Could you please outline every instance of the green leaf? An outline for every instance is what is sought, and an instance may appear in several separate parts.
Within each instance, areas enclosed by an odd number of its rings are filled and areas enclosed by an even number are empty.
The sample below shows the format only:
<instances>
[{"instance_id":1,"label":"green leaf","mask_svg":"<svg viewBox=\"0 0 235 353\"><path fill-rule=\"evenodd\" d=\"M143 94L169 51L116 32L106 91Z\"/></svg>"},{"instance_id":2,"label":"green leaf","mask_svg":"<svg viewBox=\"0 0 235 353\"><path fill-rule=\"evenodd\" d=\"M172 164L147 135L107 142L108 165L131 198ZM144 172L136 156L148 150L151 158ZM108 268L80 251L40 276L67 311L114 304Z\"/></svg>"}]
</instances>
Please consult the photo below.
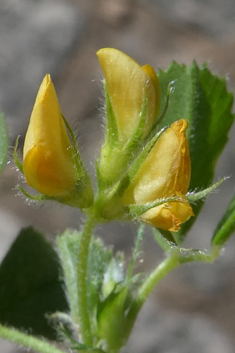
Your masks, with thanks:
<instances>
[{"instance_id":1,"label":"green leaf","mask_svg":"<svg viewBox=\"0 0 235 353\"><path fill-rule=\"evenodd\" d=\"M110 98L107 87L106 83L104 81L104 88L106 107L106 121L107 126L106 131L107 131L105 144L110 145L112 148L118 143L119 139L119 134L117 122L115 114L113 110L112 104Z\"/></svg>"},{"instance_id":2,"label":"green leaf","mask_svg":"<svg viewBox=\"0 0 235 353\"><path fill-rule=\"evenodd\" d=\"M78 303L77 292L77 281L78 253L81 233L74 231L67 231L61 236L57 237L57 243L64 273L64 279L66 287L68 300L70 304L70 310L72 317L75 322L79 323L79 315L77 303ZM112 258L112 251L105 248L101 240L99 239L92 238L90 245L90 248L88 260L88 276L87 274L88 291L89 307L91 315L95 315L103 283L105 272Z\"/></svg>"},{"instance_id":3,"label":"green leaf","mask_svg":"<svg viewBox=\"0 0 235 353\"><path fill-rule=\"evenodd\" d=\"M2 172L7 154L8 148L8 135L7 128L3 114L0 113L0 173Z\"/></svg>"},{"instance_id":4,"label":"green leaf","mask_svg":"<svg viewBox=\"0 0 235 353\"><path fill-rule=\"evenodd\" d=\"M212 244L221 246L225 243L235 230L235 196L234 196L227 209L224 215L220 221L214 233L212 240Z\"/></svg>"},{"instance_id":5,"label":"green leaf","mask_svg":"<svg viewBox=\"0 0 235 353\"><path fill-rule=\"evenodd\" d=\"M161 86L163 98L161 104L161 111L163 111L167 97L167 93L169 82L173 88L170 95L170 99L167 111L164 118L159 126L161 128L183 118L187 120L189 125L187 132L187 136L189 144L192 170L189 191L196 190L201 190L210 186L212 182L217 161L228 139L228 133L234 120L234 116L231 111L233 103L233 95L227 91L225 78L219 78L211 73L205 64L199 68L195 62L189 67L173 62L166 71L159 70L159 79ZM205 200L202 200L193 205L194 217L184 224L179 232L179 238L183 240L187 232L196 219Z\"/></svg>"},{"instance_id":6,"label":"green leaf","mask_svg":"<svg viewBox=\"0 0 235 353\"><path fill-rule=\"evenodd\" d=\"M49 325L45 315L53 313L56 311L67 311L68 308L62 287L62 283L60 279L60 274L61 270L58 257L51 244L46 241L42 235L31 228L27 228L22 230L8 252L0 267L0 322L21 329L28 331L35 335L42 335L50 339L56 339L56 331Z\"/></svg>"},{"instance_id":7,"label":"green leaf","mask_svg":"<svg viewBox=\"0 0 235 353\"><path fill-rule=\"evenodd\" d=\"M100 339L105 341L107 345L106 349L109 351L118 351L122 347L124 343L125 331L125 317L126 305L128 290L127 286L117 293L111 293L105 300L101 305L98 314L98 334Z\"/></svg>"}]
</instances>

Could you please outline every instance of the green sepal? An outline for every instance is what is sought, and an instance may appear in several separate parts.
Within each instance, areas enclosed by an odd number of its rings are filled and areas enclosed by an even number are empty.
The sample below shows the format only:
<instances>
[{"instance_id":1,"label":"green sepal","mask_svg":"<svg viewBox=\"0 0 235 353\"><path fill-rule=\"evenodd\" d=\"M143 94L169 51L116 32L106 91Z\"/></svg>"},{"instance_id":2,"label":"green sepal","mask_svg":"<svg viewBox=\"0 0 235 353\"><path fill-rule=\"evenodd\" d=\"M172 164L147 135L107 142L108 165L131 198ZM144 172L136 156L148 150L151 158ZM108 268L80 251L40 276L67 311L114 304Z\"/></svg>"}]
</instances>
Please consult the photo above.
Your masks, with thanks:
<instances>
[{"instance_id":1,"label":"green sepal","mask_svg":"<svg viewBox=\"0 0 235 353\"><path fill-rule=\"evenodd\" d=\"M117 182L127 168L129 158L124 148L120 143L110 148L110 145L105 144L101 149L101 153L99 163L99 174L101 181L100 185L103 191L108 188Z\"/></svg>"},{"instance_id":2,"label":"green sepal","mask_svg":"<svg viewBox=\"0 0 235 353\"><path fill-rule=\"evenodd\" d=\"M74 188L73 188L68 196L63 198L57 197L56 198L57 201L68 205L72 207L75 207L83 209L88 208L92 205L94 200L94 196L90 178L87 172L85 170L83 174L79 179L78 179L76 184Z\"/></svg>"},{"instance_id":3,"label":"green sepal","mask_svg":"<svg viewBox=\"0 0 235 353\"><path fill-rule=\"evenodd\" d=\"M24 188L19 185L17 185L17 187L24 196L28 199L34 201L39 201L54 200L54 198L50 198L45 195L41 194L33 195L29 194Z\"/></svg>"},{"instance_id":4,"label":"green sepal","mask_svg":"<svg viewBox=\"0 0 235 353\"><path fill-rule=\"evenodd\" d=\"M125 209L121 199L119 195L119 188L118 190L119 183L117 183L117 184L110 188L110 189L103 192L99 192L97 199L95 201L96 216L100 219L100 222L107 222L111 220L119 220L123 219L125 213Z\"/></svg>"},{"instance_id":5,"label":"green sepal","mask_svg":"<svg viewBox=\"0 0 235 353\"><path fill-rule=\"evenodd\" d=\"M212 238L212 244L217 246L223 246L232 234L234 233L235 229L235 196L234 196L229 205L224 215L220 221L216 229Z\"/></svg>"},{"instance_id":6,"label":"green sepal","mask_svg":"<svg viewBox=\"0 0 235 353\"><path fill-rule=\"evenodd\" d=\"M54 198L59 202L66 204L72 207L86 208L90 207L93 203L94 197L91 181L89 174L86 169L82 160L78 147L76 137L70 125L64 116L62 115L63 120L65 124L71 138L73 150L74 150L74 158L78 175L78 179L76 184L74 188L68 196L62 198L58 197Z\"/></svg>"},{"instance_id":7,"label":"green sepal","mask_svg":"<svg viewBox=\"0 0 235 353\"><path fill-rule=\"evenodd\" d=\"M163 204L171 202L188 202L185 200L178 196L171 196L173 197L169 197L158 199L155 201L151 203L148 203L144 205L130 205L126 207L126 218L129 219L133 219L141 217L142 214L155 207L157 207Z\"/></svg>"},{"instance_id":8,"label":"green sepal","mask_svg":"<svg viewBox=\"0 0 235 353\"><path fill-rule=\"evenodd\" d=\"M120 180L127 171L129 167L133 162L143 147L144 132L146 123L147 107L148 103L147 96L145 88L144 89L144 97L139 119L138 124L133 134L125 144L118 136L117 140L116 126L112 121L116 121L110 100L107 92L105 96L107 101L106 102L106 106L110 107L110 112L107 116L107 120L106 135L105 143L101 150L100 164L99 171L99 175L102 182L98 183L105 189L111 186Z\"/></svg>"},{"instance_id":9,"label":"green sepal","mask_svg":"<svg viewBox=\"0 0 235 353\"><path fill-rule=\"evenodd\" d=\"M87 180L86 177L84 181L80 180L77 183L75 187L69 196L65 197L58 197L50 196L43 194L39 194L33 195L27 192L22 186L18 185L17 186L20 191L27 199L38 202L39 201L54 201L65 204L69 206L74 207L86 208L91 206L93 202L93 193L88 184L88 186L85 190L87 190L87 192L84 196L84 186ZM82 198L83 195L84 197Z\"/></svg>"},{"instance_id":10,"label":"green sepal","mask_svg":"<svg viewBox=\"0 0 235 353\"><path fill-rule=\"evenodd\" d=\"M192 203L205 198L217 188L228 178L226 177L225 177L221 179L216 183L215 183L211 186L206 189L203 190L198 192L190 192L186 194L186 197L189 202Z\"/></svg>"},{"instance_id":11,"label":"green sepal","mask_svg":"<svg viewBox=\"0 0 235 353\"><path fill-rule=\"evenodd\" d=\"M148 105L148 101L145 87L144 86L143 93L143 101L142 108L140 114L139 121L135 131L127 143L125 147L125 150L127 150L129 155L134 153L139 150L140 146L140 143L143 139L144 131L146 123L147 109Z\"/></svg>"},{"instance_id":12,"label":"green sepal","mask_svg":"<svg viewBox=\"0 0 235 353\"><path fill-rule=\"evenodd\" d=\"M104 79L105 104L106 108L106 129L105 140L104 144L101 149L100 161L99 162L99 167L96 168L100 178L99 187L104 189L108 186L113 183L117 180L118 176L123 168L125 157L119 139L119 134L117 122L115 114L112 105L106 84Z\"/></svg>"},{"instance_id":13,"label":"green sepal","mask_svg":"<svg viewBox=\"0 0 235 353\"><path fill-rule=\"evenodd\" d=\"M102 188L104 187L101 175L100 176L99 161L97 158L95 162L95 167L96 175L97 185L98 193L101 192Z\"/></svg>"},{"instance_id":14,"label":"green sepal","mask_svg":"<svg viewBox=\"0 0 235 353\"><path fill-rule=\"evenodd\" d=\"M23 168L23 164L19 161L18 156L18 145L20 136L19 135L16 139L15 145L14 148L14 161L17 167L22 174L24 174Z\"/></svg>"},{"instance_id":15,"label":"green sepal","mask_svg":"<svg viewBox=\"0 0 235 353\"><path fill-rule=\"evenodd\" d=\"M104 81L104 89L105 97L106 117L106 130L105 141L105 145L109 145L110 148L113 148L119 141L119 134L117 122L115 114L112 105L105 80Z\"/></svg>"}]
</instances>

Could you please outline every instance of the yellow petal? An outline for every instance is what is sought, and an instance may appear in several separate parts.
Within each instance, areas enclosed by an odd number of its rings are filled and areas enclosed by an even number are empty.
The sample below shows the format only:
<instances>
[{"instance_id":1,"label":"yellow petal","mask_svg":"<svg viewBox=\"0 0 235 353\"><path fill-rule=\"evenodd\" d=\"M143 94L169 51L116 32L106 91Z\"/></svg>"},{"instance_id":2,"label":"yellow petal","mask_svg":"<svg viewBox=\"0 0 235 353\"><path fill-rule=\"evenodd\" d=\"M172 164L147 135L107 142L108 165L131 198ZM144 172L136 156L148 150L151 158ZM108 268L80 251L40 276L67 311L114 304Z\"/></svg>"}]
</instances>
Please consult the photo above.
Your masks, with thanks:
<instances>
[{"instance_id":1,"label":"yellow petal","mask_svg":"<svg viewBox=\"0 0 235 353\"><path fill-rule=\"evenodd\" d=\"M146 159L143 163L135 178L124 193L123 198L124 205L135 204L145 204L163 198L179 195L185 195L189 185L191 172L191 168L188 144L186 138L187 121L182 119L173 123L160 137ZM148 222L163 229L174 230L179 229L179 225L187 220L193 213L191 208L188 202L173 202L156 207L146 212L142 217Z\"/></svg>"},{"instance_id":2,"label":"yellow petal","mask_svg":"<svg viewBox=\"0 0 235 353\"><path fill-rule=\"evenodd\" d=\"M123 195L124 204L144 204L148 202L152 202L157 199L174 195L176 191L186 194L190 179L191 169L188 145L186 140L185 131L187 127L187 121L183 119L172 124L159 138L138 172L135 178Z\"/></svg>"},{"instance_id":3,"label":"yellow petal","mask_svg":"<svg viewBox=\"0 0 235 353\"><path fill-rule=\"evenodd\" d=\"M194 215L191 207L189 203L188 203L185 198L185 202L175 202L167 203L163 205L156 207L144 213L141 217L141 219L155 227L166 230L173 231L177 231L180 229L180 225L187 221L190 217ZM183 199L183 194L182 197Z\"/></svg>"},{"instance_id":4,"label":"yellow petal","mask_svg":"<svg viewBox=\"0 0 235 353\"><path fill-rule=\"evenodd\" d=\"M109 48L105 48L98 51L97 54L105 79L114 112L116 116L118 126L121 138L125 141L131 137L138 124L143 103L144 95L144 89L146 90L148 103L147 106L147 114L145 130L145 136L149 132L158 112L159 98L159 87L156 89L158 83L157 76L153 78L153 69L148 66L148 68L143 68L133 59L117 49Z\"/></svg>"},{"instance_id":5,"label":"yellow petal","mask_svg":"<svg viewBox=\"0 0 235 353\"><path fill-rule=\"evenodd\" d=\"M77 182L77 174L74 161L73 151L66 130L53 84L51 80L50 75L46 75L42 82L34 105L25 139L23 154L23 163L26 182L41 193L52 196L56 196L65 195L70 192Z\"/></svg>"}]
</instances>

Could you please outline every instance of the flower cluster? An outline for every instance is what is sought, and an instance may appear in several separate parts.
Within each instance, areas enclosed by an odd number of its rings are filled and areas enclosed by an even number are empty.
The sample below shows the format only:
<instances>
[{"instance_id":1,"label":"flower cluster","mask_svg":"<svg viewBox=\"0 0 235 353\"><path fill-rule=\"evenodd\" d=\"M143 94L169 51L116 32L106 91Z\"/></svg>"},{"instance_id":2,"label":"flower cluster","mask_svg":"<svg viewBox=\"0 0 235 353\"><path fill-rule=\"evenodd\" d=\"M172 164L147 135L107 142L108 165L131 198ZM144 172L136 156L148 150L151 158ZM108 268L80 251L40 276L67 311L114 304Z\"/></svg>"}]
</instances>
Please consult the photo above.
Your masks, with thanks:
<instances>
[{"instance_id":1,"label":"flower cluster","mask_svg":"<svg viewBox=\"0 0 235 353\"><path fill-rule=\"evenodd\" d=\"M161 95L160 83L154 69L149 65L141 66L130 57L118 50L110 48L106 48L98 51L97 55L104 75L104 84L106 103L106 115L107 121L105 138L97 168L98 190L94 200L89 176L81 159L72 129L61 113L55 90L49 75L44 78L38 92L25 139L23 154L23 171L27 184L37 190L40 194L42 199L52 199L75 207L86 208L88 212L92 212L105 221L116 219L138 218L158 228L166 230L176 231L180 229L180 225L194 215L186 196L190 180L191 169L189 151L186 135L187 121L183 119L174 122L171 126L159 131L158 123L162 118L159 114Z\"/></svg>"},{"instance_id":2,"label":"flower cluster","mask_svg":"<svg viewBox=\"0 0 235 353\"><path fill-rule=\"evenodd\" d=\"M117 178L126 180L128 175L128 182L124 183L125 187L120 189L122 202L125 206L136 205L149 205L149 209L141 215L142 209L136 214L143 220L158 228L174 231L179 230L181 224L188 220L194 214L185 196L187 192L190 180L191 168L188 144L186 137L187 121L183 119L175 122L159 135L156 129L158 123L161 92L158 78L153 68L149 65L141 66L127 55L115 49L106 48L101 50L97 53L105 79L106 98L107 121L106 140L101 152L100 165L100 177L104 185L108 181L115 182ZM165 202L159 206L153 207L156 201L172 197L179 197L176 202ZM143 158L139 158L143 150L147 150ZM131 169L135 169L134 173L130 173Z\"/></svg>"}]
</instances>

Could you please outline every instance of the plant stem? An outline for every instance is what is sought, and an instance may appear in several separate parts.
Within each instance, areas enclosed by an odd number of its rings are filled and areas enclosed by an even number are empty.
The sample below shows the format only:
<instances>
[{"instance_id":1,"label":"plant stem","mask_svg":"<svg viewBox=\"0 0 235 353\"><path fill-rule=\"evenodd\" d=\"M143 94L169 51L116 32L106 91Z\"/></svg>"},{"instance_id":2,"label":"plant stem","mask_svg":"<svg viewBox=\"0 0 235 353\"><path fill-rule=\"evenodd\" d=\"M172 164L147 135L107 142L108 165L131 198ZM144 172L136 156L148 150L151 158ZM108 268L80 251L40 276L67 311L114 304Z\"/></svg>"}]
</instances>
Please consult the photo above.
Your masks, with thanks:
<instances>
[{"instance_id":1,"label":"plant stem","mask_svg":"<svg viewBox=\"0 0 235 353\"><path fill-rule=\"evenodd\" d=\"M141 308L144 303L149 295L161 279L165 277L167 274L180 265L177 254L178 253L174 252L170 256L163 261L150 275L140 289L136 299L137 302L139 307Z\"/></svg>"},{"instance_id":2,"label":"plant stem","mask_svg":"<svg viewBox=\"0 0 235 353\"><path fill-rule=\"evenodd\" d=\"M174 269L178 267L180 263L177 252L172 252L170 256L161 263L149 276L143 284L138 293L136 298L133 302L131 306L127 316L127 320L126 337L128 338L140 310L148 297L155 287L160 281L163 278L170 272Z\"/></svg>"},{"instance_id":3,"label":"plant stem","mask_svg":"<svg viewBox=\"0 0 235 353\"><path fill-rule=\"evenodd\" d=\"M207 253L204 251L186 250L184 249L185 254L181 254L181 249L176 248L170 252L169 257L164 260L147 278L140 289L136 297L131 306L126 318L126 339L128 338L133 327L140 310L148 297L151 293L155 287L167 274L180 265L187 262L191 262L195 261L200 262L214 262L220 254L222 246L212 246L211 252Z\"/></svg>"},{"instance_id":4,"label":"plant stem","mask_svg":"<svg viewBox=\"0 0 235 353\"><path fill-rule=\"evenodd\" d=\"M37 352L42 353L65 353L65 351L63 351L44 341L34 337L21 332L15 329L8 328L1 325L0 326L0 335L2 338L34 350Z\"/></svg>"},{"instance_id":5,"label":"plant stem","mask_svg":"<svg viewBox=\"0 0 235 353\"><path fill-rule=\"evenodd\" d=\"M137 235L137 237L134 250L132 256L132 257L128 270L126 277L128 283L131 279L131 278L134 266L137 258L140 245L141 241L142 241L144 228L145 227L142 223L138 230Z\"/></svg>"},{"instance_id":6,"label":"plant stem","mask_svg":"<svg viewBox=\"0 0 235 353\"><path fill-rule=\"evenodd\" d=\"M90 218L88 217L83 229L81 238L79 246L78 261L77 276L78 298L78 308L80 329L83 341L84 344L89 347L93 347L93 340L91 330L90 320L88 306L87 281L87 266L88 260L89 248L92 232L96 222L95 222L94 218Z\"/></svg>"}]
</instances>

